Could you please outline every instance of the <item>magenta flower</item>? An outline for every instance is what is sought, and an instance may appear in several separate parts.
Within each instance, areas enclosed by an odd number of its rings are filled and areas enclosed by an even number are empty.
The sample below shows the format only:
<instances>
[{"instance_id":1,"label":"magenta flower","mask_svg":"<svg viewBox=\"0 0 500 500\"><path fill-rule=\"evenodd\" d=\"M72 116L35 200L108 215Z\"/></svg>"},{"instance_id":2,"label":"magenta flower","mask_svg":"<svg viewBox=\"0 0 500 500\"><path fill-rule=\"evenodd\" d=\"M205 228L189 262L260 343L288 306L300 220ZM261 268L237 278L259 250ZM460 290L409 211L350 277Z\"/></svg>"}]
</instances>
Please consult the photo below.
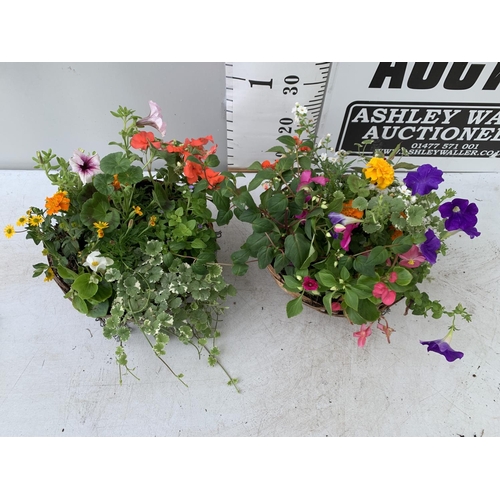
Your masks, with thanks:
<instances>
[{"instance_id":1,"label":"magenta flower","mask_svg":"<svg viewBox=\"0 0 500 500\"><path fill-rule=\"evenodd\" d=\"M166 131L166 124L163 119L161 109L155 102L149 101L150 110L150 114L148 116L137 121L136 125L139 127L150 126L156 128L161 134L164 138Z\"/></svg>"},{"instance_id":2,"label":"magenta flower","mask_svg":"<svg viewBox=\"0 0 500 500\"><path fill-rule=\"evenodd\" d=\"M457 198L449 202L443 203L439 208L440 215L445 219L445 227L448 231L463 230L471 239L480 235L480 234L475 227L477 220L478 206L474 203L469 203L469 200Z\"/></svg>"},{"instance_id":3,"label":"magenta flower","mask_svg":"<svg viewBox=\"0 0 500 500\"><path fill-rule=\"evenodd\" d=\"M349 249L350 244L351 240L351 235L354 229L360 225L358 224L348 224L342 234L342 239L340 243L341 248L347 252Z\"/></svg>"},{"instance_id":4,"label":"magenta flower","mask_svg":"<svg viewBox=\"0 0 500 500\"><path fill-rule=\"evenodd\" d=\"M308 213L308 211L307 210L303 210L300 214L294 216L295 218L300 219L300 223L304 223L306 220Z\"/></svg>"},{"instance_id":5,"label":"magenta flower","mask_svg":"<svg viewBox=\"0 0 500 500\"><path fill-rule=\"evenodd\" d=\"M393 272L390 273L389 278L388 278L390 283L395 283L397 281L398 277L397 273L393 271Z\"/></svg>"},{"instance_id":6,"label":"magenta flower","mask_svg":"<svg viewBox=\"0 0 500 500\"><path fill-rule=\"evenodd\" d=\"M310 291L314 291L318 289L319 286L317 282L313 279L308 276L305 276L303 280L303 286L304 290Z\"/></svg>"},{"instance_id":7,"label":"magenta flower","mask_svg":"<svg viewBox=\"0 0 500 500\"><path fill-rule=\"evenodd\" d=\"M297 193L301 189L308 184L312 183L311 182L325 186L329 179L323 176L312 177L312 172L309 170L307 170L303 172L302 171L297 189Z\"/></svg>"},{"instance_id":8,"label":"magenta flower","mask_svg":"<svg viewBox=\"0 0 500 500\"><path fill-rule=\"evenodd\" d=\"M462 358L464 354L463 352L456 351L450 347L450 343L452 336L453 331L450 331L443 339L427 341L419 341L423 345L427 345L427 352L433 351L444 356L448 362L451 362Z\"/></svg>"},{"instance_id":9,"label":"magenta flower","mask_svg":"<svg viewBox=\"0 0 500 500\"><path fill-rule=\"evenodd\" d=\"M426 241L420 245L420 250L423 255L427 261L431 264L435 264L437 257L437 252L441 246L441 242L432 230L433 229L428 229L425 234L426 238Z\"/></svg>"},{"instance_id":10,"label":"magenta flower","mask_svg":"<svg viewBox=\"0 0 500 500\"><path fill-rule=\"evenodd\" d=\"M81 179L84 184L90 182L93 176L101 172L100 165L100 158L98 154L90 155L86 155L82 150L77 150L69 160L69 163L73 172L78 173Z\"/></svg>"},{"instance_id":11,"label":"magenta flower","mask_svg":"<svg viewBox=\"0 0 500 500\"><path fill-rule=\"evenodd\" d=\"M439 184L444 181L443 176L443 172L429 164L423 164L414 172L409 172L403 181L406 185L406 186L412 190L412 195L418 194L423 195L430 193L433 189L437 189Z\"/></svg>"},{"instance_id":12,"label":"magenta flower","mask_svg":"<svg viewBox=\"0 0 500 500\"><path fill-rule=\"evenodd\" d=\"M421 253L417 245L413 245L411 249L404 253L399 255L400 259L400 265L407 268L414 268L419 267L422 263L426 261L425 257Z\"/></svg>"},{"instance_id":13,"label":"magenta flower","mask_svg":"<svg viewBox=\"0 0 500 500\"><path fill-rule=\"evenodd\" d=\"M360 331L354 332L353 336L359 340L357 342L359 347L364 347L366 340L371 334L371 326L366 324L364 324L360 327Z\"/></svg>"},{"instance_id":14,"label":"magenta flower","mask_svg":"<svg viewBox=\"0 0 500 500\"><path fill-rule=\"evenodd\" d=\"M374 286L372 293L375 298L380 298L385 305L390 306L395 302L396 298L396 292L388 288L386 284L382 282L377 282Z\"/></svg>"}]
</instances>

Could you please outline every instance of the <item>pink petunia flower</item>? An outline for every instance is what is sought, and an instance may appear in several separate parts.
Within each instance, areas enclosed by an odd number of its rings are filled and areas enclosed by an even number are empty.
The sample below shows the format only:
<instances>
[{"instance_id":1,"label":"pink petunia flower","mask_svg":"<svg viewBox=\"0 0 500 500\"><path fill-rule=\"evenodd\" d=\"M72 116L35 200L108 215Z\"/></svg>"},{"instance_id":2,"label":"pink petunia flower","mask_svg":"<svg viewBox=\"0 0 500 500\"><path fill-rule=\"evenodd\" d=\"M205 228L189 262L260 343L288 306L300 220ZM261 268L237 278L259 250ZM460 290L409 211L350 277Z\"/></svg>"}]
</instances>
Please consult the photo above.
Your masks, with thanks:
<instances>
[{"instance_id":1,"label":"pink petunia flower","mask_svg":"<svg viewBox=\"0 0 500 500\"><path fill-rule=\"evenodd\" d=\"M166 122L163 120L161 108L153 101L149 101L150 110L150 114L146 117L142 119L138 120L136 124L138 127L151 126L157 129L161 134L164 138L166 131Z\"/></svg>"},{"instance_id":2,"label":"pink petunia flower","mask_svg":"<svg viewBox=\"0 0 500 500\"><path fill-rule=\"evenodd\" d=\"M69 160L72 171L78 174L84 184L90 182L93 176L102 172L100 168L100 158L98 154L89 155L84 153L82 150L77 150Z\"/></svg>"},{"instance_id":3,"label":"pink petunia flower","mask_svg":"<svg viewBox=\"0 0 500 500\"><path fill-rule=\"evenodd\" d=\"M346 224L345 229L342 234L342 240L340 243L341 248L347 252L348 250L349 252L349 247L351 240L351 234L355 228L359 226L359 224Z\"/></svg>"},{"instance_id":4,"label":"pink petunia flower","mask_svg":"<svg viewBox=\"0 0 500 500\"><path fill-rule=\"evenodd\" d=\"M386 305L390 306L395 302L396 296L396 292L389 289L385 283L380 282L375 284L372 292L373 296L377 298L381 298L382 302Z\"/></svg>"},{"instance_id":5,"label":"pink petunia flower","mask_svg":"<svg viewBox=\"0 0 500 500\"><path fill-rule=\"evenodd\" d=\"M356 332L353 333L353 336L359 340L357 342L359 347L364 347L366 340L371 334L371 326L366 324L363 324L360 328L360 330Z\"/></svg>"},{"instance_id":6,"label":"pink petunia flower","mask_svg":"<svg viewBox=\"0 0 500 500\"><path fill-rule=\"evenodd\" d=\"M299 184L297 188L297 193L301 189L308 184L312 183L311 182L325 186L326 184L329 180L328 178L322 176L312 177L312 172L309 170L307 170L302 172L300 177Z\"/></svg>"}]
</instances>

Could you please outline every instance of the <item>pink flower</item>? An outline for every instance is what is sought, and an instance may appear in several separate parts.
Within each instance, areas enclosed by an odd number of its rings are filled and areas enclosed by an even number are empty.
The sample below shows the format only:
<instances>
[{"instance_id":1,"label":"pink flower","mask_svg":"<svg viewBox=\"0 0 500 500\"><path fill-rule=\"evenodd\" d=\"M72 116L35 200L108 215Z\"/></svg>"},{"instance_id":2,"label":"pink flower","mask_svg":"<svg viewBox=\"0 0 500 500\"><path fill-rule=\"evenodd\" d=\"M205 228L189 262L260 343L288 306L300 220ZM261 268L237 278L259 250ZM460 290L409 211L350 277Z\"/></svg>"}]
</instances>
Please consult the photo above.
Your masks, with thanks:
<instances>
[{"instance_id":1,"label":"pink flower","mask_svg":"<svg viewBox=\"0 0 500 500\"><path fill-rule=\"evenodd\" d=\"M396 292L389 289L385 283L380 282L375 284L372 292L373 296L377 298L381 298L382 302L386 305L390 306L395 302L396 296Z\"/></svg>"},{"instance_id":2,"label":"pink flower","mask_svg":"<svg viewBox=\"0 0 500 500\"><path fill-rule=\"evenodd\" d=\"M358 342L358 347L364 347L366 340L371 334L371 328L368 324L364 324L360 327L360 331L354 332L353 336L358 339L357 344Z\"/></svg>"},{"instance_id":3,"label":"pink flower","mask_svg":"<svg viewBox=\"0 0 500 500\"><path fill-rule=\"evenodd\" d=\"M84 184L91 182L93 176L102 172L100 168L100 158L98 154L89 155L84 153L82 150L76 150L73 155L69 160L69 163L73 172L75 172L79 175L81 179Z\"/></svg>"},{"instance_id":4,"label":"pink flower","mask_svg":"<svg viewBox=\"0 0 500 500\"><path fill-rule=\"evenodd\" d=\"M337 302L333 301L331 307L333 312L334 311L340 311L342 310L342 306L341 306L340 302Z\"/></svg>"},{"instance_id":5,"label":"pink flower","mask_svg":"<svg viewBox=\"0 0 500 500\"><path fill-rule=\"evenodd\" d=\"M305 186L311 182L325 186L326 184L329 180L328 178L322 176L312 177L312 173L309 169L301 173L299 184L297 188L297 192Z\"/></svg>"},{"instance_id":6,"label":"pink flower","mask_svg":"<svg viewBox=\"0 0 500 500\"><path fill-rule=\"evenodd\" d=\"M389 282L391 283L395 283L397 281L398 277L397 273L393 271L393 272L390 273L389 278Z\"/></svg>"},{"instance_id":7,"label":"pink flower","mask_svg":"<svg viewBox=\"0 0 500 500\"><path fill-rule=\"evenodd\" d=\"M419 267L422 263L426 261L425 257L422 254L417 246L418 245L413 245L411 249L404 253L399 255L400 259L400 265L407 268L414 268Z\"/></svg>"},{"instance_id":8,"label":"pink flower","mask_svg":"<svg viewBox=\"0 0 500 500\"><path fill-rule=\"evenodd\" d=\"M136 125L139 127L147 126L148 125L153 127L157 129L161 134L164 138L166 131L166 124L163 119L161 110L159 106L155 102L149 101L150 110L150 114L146 117L137 121Z\"/></svg>"},{"instance_id":9,"label":"pink flower","mask_svg":"<svg viewBox=\"0 0 500 500\"><path fill-rule=\"evenodd\" d=\"M317 290L319 285L318 284L316 281L308 276L305 276L303 280L303 286L304 290L313 291Z\"/></svg>"},{"instance_id":10,"label":"pink flower","mask_svg":"<svg viewBox=\"0 0 500 500\"><path fill-rule=\"evenodd\" d=\"M351 234L354 229L360 225L358 224L346 224L345 229L342 234L342 240L340 243L341 248L347 252L348 250L349 252L349 247L351 240Z\"/></svg>"}]
</instances>

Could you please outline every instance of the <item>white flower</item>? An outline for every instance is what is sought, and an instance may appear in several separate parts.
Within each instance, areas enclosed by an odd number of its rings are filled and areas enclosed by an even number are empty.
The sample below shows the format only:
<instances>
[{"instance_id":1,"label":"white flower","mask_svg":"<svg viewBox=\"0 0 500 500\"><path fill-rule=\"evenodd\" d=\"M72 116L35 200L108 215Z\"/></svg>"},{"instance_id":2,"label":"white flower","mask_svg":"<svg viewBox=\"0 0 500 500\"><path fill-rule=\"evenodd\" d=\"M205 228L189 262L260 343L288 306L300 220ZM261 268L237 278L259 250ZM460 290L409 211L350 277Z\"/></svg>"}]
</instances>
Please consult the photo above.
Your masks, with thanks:
<instances>
[{"instance_id":1,"label":"white flower","mask_svg":"<svg viewBox=\"0 0 500 500\"><path fill-rule=\"evenodd\" d=\"M105 271L106 267L111 265L115 262L113 259L101 256L99 251L94 251L89 254L86 260L83 265L91 268L94 272L101 271Z\"/></svg>"},{"instance_id":2,"label":"white flower","mask_svg":"<svg viewBox=\"0 0 500 500\"><path fill-rule=\"evenodd\" d=\"M308 111L306 110L308 109L303 106L300 106L299 103L295 103L295 107L292 110L292 112L295 116L295 121L298 122L300 121L300 116L306 116Z\"/></svg>"}]
</instances>

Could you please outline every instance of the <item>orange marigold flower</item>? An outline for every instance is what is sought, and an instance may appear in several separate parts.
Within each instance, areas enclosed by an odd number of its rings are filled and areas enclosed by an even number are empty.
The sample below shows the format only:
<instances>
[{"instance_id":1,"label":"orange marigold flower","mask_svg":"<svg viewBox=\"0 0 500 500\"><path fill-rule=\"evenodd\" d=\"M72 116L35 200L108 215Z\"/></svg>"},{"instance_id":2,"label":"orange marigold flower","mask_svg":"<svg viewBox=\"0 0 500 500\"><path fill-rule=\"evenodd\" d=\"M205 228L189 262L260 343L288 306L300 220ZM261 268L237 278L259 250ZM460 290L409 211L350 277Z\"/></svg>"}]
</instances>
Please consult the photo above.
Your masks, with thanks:
<instances>
[{"instance_id":1,"label":"orange marigold flower","mask_svg":"<svg viewBox=\"0 0 500 500\"><path fill-rule=\"evenodd\" d=\"M393 240L393 241L397 238L403 235L403 233L401 230L397 229L392 226L391 229L393 229L393 231L391 234L391 240Z\"/></svg>"},{"instance_id":2,"label":"orange marigold flower","mask_svg":"<svg viewBox=\"0 0 500 500\"><path fill-rule=\"evenodd\" d=\"M341 211L342 214L351 217L358 219L362 219L363 215L363 211L360 210L352 207L352 204L353 200L349 200L348 202L344 203L343 204L343 208Z\"/></svg>"},{"instance_id":3,"label":"orange marigold flower","mask_svg":"<svg viewBox=\"0 0 500 500\"><path fill-rule=\"evenodd\" d=\"M145 150L151 145L157 149L161 148L161 142L153 140L155 139L153 132L147 132L143 131L134 135L131 140L131 146L136 149Z\"/></svg>"},{"instance_id":4,"label":"orange marigold flower","mask_svg":"<svg viewBox=\"0 0 500 500\"><path fill-rule=\"evenodd\" d=\"M68 193L65 191L59 191L51 197L47 197L46 200L45 206L47 209L47 214L51 215L55 214L60 211L66 211L69 209L70 199L66 197Z\"/></svg>"}]
</instances>

